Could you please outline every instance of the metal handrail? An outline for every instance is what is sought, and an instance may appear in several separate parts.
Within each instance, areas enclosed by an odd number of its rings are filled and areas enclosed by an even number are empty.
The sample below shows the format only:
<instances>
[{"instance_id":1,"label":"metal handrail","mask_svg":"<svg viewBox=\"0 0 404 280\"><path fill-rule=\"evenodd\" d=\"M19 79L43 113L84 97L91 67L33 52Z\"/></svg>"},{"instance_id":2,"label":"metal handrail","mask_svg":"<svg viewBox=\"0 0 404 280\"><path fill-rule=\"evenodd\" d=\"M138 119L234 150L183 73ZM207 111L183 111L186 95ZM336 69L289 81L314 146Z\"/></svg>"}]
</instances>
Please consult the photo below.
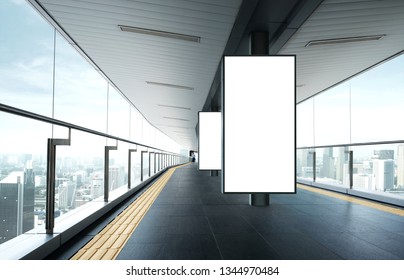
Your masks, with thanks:
<instances>
[{"instance_id":1,"label":"metal handrail","mask_svg":"<svg viewBox=\"0 0 404 280\"><path fill-rule=\"evenodd\" d=\"M154 147L143 144L126 139L98 131L87 128L56 119L45 116L35 113L24 110L14 107L0 103L0 111L32 119L44 122L55 125L62 126L68 128L73 129L92 134L108 138L113 139L131 144L138 145L147 148L151 149L156 150L170 154L174 154L176 155L183 156L183 155L169 151Z\"/></svg>"},{"instance_id":2,"label":"metal handrail","mask_svg":"<svg viewBox=\"0 0 404 280\"><path fill-rule=\"evenodd\" d=\"M403 143L404 145L404 140L394 140L392 141L386 141L368 142L364 142L345 144L340 144L328 145L310 146L298 147L296 148L297 150L308 149L325 148L336 147L358 146L362 146L379 145L394 144Z\"/></svg>"}]
</instances>

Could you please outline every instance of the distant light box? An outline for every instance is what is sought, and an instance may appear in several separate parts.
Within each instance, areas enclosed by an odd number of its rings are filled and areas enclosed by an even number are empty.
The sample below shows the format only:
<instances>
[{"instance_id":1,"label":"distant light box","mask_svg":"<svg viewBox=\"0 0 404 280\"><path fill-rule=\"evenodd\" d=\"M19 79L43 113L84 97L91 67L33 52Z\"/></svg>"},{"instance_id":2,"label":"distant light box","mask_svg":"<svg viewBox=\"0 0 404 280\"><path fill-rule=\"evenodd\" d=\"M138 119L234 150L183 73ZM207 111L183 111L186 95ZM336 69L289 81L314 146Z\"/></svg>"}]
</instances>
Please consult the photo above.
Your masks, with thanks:
<instances>
[{"instance_id":1,"label":"distant light box","mask_svg":"<svg viewBox=\"0 0 404 280\"><path fill-rule=\"evenodd\" d=\"M198 154L199 170L220 170L222 166L222 135L221 112L199 112L199 145Z\"/></svg>"},{"instance_id":2,"label":"distant light box","mask_svg":"<svg viewBox=\"0 0 404 280\"><path fill-rule=\"evenodd\" d=\"M224 56L223 72L224 76L222 102L223 126L223 150L222 189L224 193L296 193L296 106L295 56Z\"/></svg>"}]
</instances>

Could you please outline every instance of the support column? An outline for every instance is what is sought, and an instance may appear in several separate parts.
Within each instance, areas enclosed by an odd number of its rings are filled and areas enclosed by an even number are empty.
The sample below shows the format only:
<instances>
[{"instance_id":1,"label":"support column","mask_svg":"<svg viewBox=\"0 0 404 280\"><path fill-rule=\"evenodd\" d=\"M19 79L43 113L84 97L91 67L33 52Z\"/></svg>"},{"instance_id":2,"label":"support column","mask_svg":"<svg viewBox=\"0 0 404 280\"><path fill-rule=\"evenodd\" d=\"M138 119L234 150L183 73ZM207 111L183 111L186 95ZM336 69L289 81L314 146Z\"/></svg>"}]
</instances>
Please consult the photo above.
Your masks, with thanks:
<instances>
[{"instance_id":1,"label":"support column","mask_svg":"<svg viewBox=\"0 0 404 280\"><path fill-rule=\"evenodd\" d=\"M266 31L253 31L250 35L250 55L268 55L269 49L269 33ZM263 193L254 193L249 195L249 204L252 206L269 206L269 194Z\"/></svg>"},{"instance_id":2,"label":"support column","mask_svg":"<svg viewBox=\"0 0 404 280\"><path fill-rule=\"evenodd\" d=\"M218 104L214 103L213 99L212 101L211 106L211 111L214 112L221 112L221 108L219 108ZM219 176L219 170L210 170L210 176ZM217 96L220 92L220 90L218 94L217 92Z\"/></svg>"}]
</instances>

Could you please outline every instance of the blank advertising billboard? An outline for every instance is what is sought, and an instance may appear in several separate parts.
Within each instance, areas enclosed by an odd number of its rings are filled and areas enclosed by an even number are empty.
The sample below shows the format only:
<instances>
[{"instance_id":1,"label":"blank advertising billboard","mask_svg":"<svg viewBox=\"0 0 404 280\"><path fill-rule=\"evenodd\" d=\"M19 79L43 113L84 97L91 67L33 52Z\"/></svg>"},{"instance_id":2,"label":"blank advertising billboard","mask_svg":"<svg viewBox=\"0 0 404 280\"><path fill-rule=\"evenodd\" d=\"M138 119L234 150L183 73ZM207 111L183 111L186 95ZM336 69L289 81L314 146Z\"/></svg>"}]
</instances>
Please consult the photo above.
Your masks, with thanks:
<instances>
[{"instance_id":1,"label":"blank advertising billboard","mask_svg":"<svg viewBox=\"0 0 404 280\"><path fill-rule=\"evenodd\" d=\"M199 170L220 170L222 166L222 127L221 112L199 112L199 145L198 154Z\"/></svg>"},{"instance_id":2,"label":"blank advertising billboard","mask_svg":"<svg viewBox=\"0 0 404 280\"><path fill-rule=\"evenodd\" d=\"M222 106L223 122L223 148L222 189L224 193L296 193L296 129L295 56L224 56L223 73L224 77L223 84Z\"/></svg>"}]
</instances>

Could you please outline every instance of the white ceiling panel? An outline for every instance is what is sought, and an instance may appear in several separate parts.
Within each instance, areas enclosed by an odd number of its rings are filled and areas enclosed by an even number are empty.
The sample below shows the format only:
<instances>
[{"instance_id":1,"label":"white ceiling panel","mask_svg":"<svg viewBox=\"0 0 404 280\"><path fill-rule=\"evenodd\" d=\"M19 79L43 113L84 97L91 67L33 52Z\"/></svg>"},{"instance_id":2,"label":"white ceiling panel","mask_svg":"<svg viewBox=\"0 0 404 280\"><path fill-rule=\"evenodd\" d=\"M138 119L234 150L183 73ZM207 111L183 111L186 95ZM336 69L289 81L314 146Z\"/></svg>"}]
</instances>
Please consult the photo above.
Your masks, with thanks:
<instances>
[{"instance_id":1,"label":"white ceiling panel","mask_svg":"<svg viewBox=\"0 0 404 280\"><path fill-rule=\"evenodd\" d=\"M38 1L62 28L151 123L180 144L190 149L197 149L195 130L198 118L198 112L202 109L239 9L242 0L199 0L195 1L177 0L145 0L141 1L119 0L42 0ZM199 43L121 31L119 25L131 26L197 36L201 38ZM177 89L147 84L146 81L187 86L195 89L192 90Z\"/></svg>"},{"instance_id":2,"label":"white ceiling panel","mask_svg":"<svg viewBox=\"0 0 404 280\"><path fill-rule=\"evenodd\" d=\"M297 89L297 102L301 101L362 71L404 50L404 1L394 0L375 1L373 0L355 1L325 0L286 44L281 50L280 54L297 54L297 85L301 85ZM316 40L365 36L370 35L385 35L381 40L375 41L333 44L305 47L309 41Z\"/></svg>"},{"instance_id":3,"label":"white ceiling panel","mask_svg":"<svg viewBox=\"0 0 404 280\"><path fill-rule=\"evenodd\" d=\"M197 149L195 130L198 119L198 113L204 106L222 55L240 8L241 0L76 0L37 0L43 7L76 43L152 124L183 146L192 149ZM297 31L295 25L288 27L301 1L262 0L255 14L259 18L251 18L247 30L261 29L267 27L273 36L283 26L288 26L273 44L283 46L278 54L295 54L297 59L297 102L302 101L404 50L404 0L325 0L317 7L319 1L306 1L305 6L318 8L312 13L307 14L308 18ZM197 36L201 38L199 43L120 31L119 25L131 26ZM333 44L305 47L308 41L362 36L385 35L381 40L375 41ZM193 90L177 89L147 84L146 81L192 87ZM248 41L248 34L244 34L243 42ZM288 38L292 37L285 43L280 38Z\"/></svg>"}]
</instances>

